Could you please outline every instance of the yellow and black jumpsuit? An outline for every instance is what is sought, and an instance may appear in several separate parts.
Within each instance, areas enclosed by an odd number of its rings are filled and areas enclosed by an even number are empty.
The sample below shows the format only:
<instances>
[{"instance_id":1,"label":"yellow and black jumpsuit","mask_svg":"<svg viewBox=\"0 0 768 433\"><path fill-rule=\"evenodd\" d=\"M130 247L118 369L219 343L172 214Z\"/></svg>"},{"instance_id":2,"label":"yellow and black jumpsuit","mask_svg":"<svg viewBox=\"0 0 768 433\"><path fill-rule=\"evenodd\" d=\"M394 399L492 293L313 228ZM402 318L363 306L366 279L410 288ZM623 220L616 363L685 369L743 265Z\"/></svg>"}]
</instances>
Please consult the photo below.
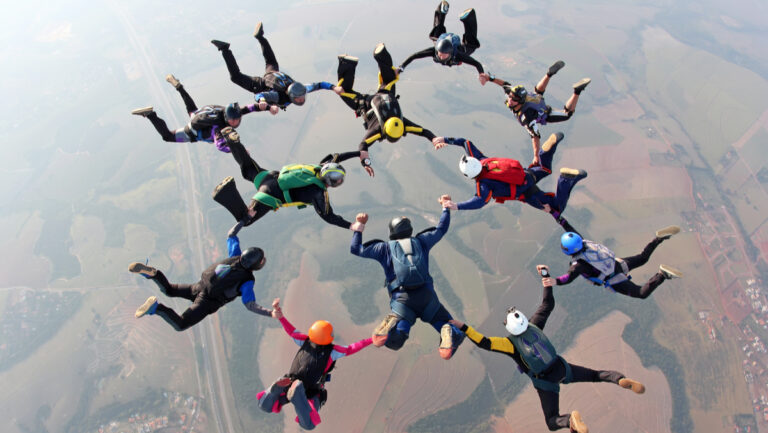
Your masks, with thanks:
<instances>
[{"instance_id":1,"label":"yellow and black jumpsuit","mask_svg":"<svg viewBox=\"0 0 768 433\"><path fill-rule=\"evenodd\" d=\"M385 47L374 54L380 73L380 86L375 94L362 94L353 90L357 62L343 58L339 58L338 76L339 80L338 85L344 89L341 98L358 116L363 118L366 132L359 145L359 151L367 151L370 145L381 140L397 141L400 137L388 137L384 131L382 123L392 116L402 119L403 125L403 135L410 133L422 136L431 141L436 136L432 132L411 121L403 116L397 98L395 86L398 76L394 70L391 56Z\"/></svg>"},{"instance_id":2,"label":"yellow and black jumpsuit","mask_svg":"<svg viewBox=\"0 0 768 433\"><path fill-rule=\"evenodd\" d=\"M561 416L559 408L559 383L563 384L575 382L611 382L617 384L620 379L625 378L624 374L614 371L599 371L568 363L561 357L548 369L536 376L529 370L512 341L506 337L487 337L480 333L470 326L464 325L461 329L472 342L482 349L505 354L513 358L518 365L519 370L531 378L539 396L543 413L549 430L553 431L564 428L569 428L570 414ZM529 319L529 323L534 325L543 330L547 320L555 305L551 286L544 288L543 301L533 316Z\"/></svg>"}]
</instances>

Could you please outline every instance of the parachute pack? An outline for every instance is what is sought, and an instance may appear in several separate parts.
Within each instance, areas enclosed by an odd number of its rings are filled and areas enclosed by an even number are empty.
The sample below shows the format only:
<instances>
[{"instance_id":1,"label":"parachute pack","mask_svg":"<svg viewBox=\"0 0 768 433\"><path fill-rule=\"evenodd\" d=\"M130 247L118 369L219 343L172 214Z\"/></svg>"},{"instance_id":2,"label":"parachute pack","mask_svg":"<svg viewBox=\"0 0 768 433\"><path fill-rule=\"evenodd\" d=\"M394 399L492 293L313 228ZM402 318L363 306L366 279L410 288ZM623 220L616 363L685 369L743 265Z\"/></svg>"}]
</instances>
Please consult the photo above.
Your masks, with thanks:
<instances>
[{"instance_id":1,"label":"parachute pack","mask_svg":"<svg viewBox=\"0 0 768 433\"><path fill-rule=\"evenodd\" d=\"M420 243L417 239L413 238L402 239L390 241L389 245L396 277L388 286L390 291L400 287L407 289L413 289L426 284L428 273L428 257Z\"/></svg>"}]
</instances>

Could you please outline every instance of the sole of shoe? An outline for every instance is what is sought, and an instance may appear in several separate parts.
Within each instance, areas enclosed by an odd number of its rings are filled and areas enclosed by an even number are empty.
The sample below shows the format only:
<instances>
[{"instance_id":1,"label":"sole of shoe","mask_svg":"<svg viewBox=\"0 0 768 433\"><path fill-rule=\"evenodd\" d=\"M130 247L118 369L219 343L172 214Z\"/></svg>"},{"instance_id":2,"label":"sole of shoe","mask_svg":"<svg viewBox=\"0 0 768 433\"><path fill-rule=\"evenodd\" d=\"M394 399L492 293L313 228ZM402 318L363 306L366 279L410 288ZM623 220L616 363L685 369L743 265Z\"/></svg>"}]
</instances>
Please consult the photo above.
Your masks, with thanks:
<instances>
[{"instance_id":1,"label":"sole of shoe","mask_svg":"<svg viewBox=\"0 0 768 433\"><path fill-rule=\"evenodd\" d=\"M591 79L589 78L583 78L583 79L579 81L573 85L573 89L578 91L583 90L587 87L587 85L591 83Z\"/></svg>"},{"instance_id":2,"label":"sole of shoe","mask_svg":"<svg viewBox=\"0 0 768 433\"><path fill-rule=\"evenodd\" d=\"M146 300L144 304L143 304L136 310L135 314L135 318L139 318L147 314L148 312L157 301L157 300L156 296L151 296Z\"/></svg>"},{"instance_id":3,"label":"sole of shoe","mask_svg":"<svg viewBox=\"0 0 768 433\"><path fill-rule=\"evenodd\" d=\"M359 59L359 58L352 56L344 54L345 55L341 55L337 56L339 60L342 60L348 62L354 63L358 63Z\"/></svg>"},{"instance_id":4,"label":"sole of shoe","mask_svg":"<svg viewBox=\"0 0 768 433\"><path fill-rule=\"evenodd\" d=\"M386 337L389 333L396 325L399 320L398 316L394 314L388 314L383 320L375 329L373 333L374 336L382 337Z\"/></svg>"},{"instance_id":5,"label":"sole of shoe","mask_svg":"<svg viewBox=\"0 0 768 433\"><path fill-rule=\"evenodd\" d=\"M588 433L588 428L582 419L580 413L577 411L571 411L570 426L571 430L580 433Z\"/></svg>"},{"instance_id":6,"label":"sole of shoe","mask_svg":"<svg viewBox=\"0 0 768 433\"><path fill-rule=\"evenodd\" d=\"M560 171L561 176L566 177L572 178L581 177L585 177L587 176L587 172L585 170L575 169L563 167Z\"/></svg>"},{"instance_id":7,"label":"sole of shoe","mask_svg":"<svg viewBox=\"0 0 768 433\"><path fill-rule=\"evenodd\" d=\"M675 225L672 225L661 229L657 231L656 232L655 234L657 238L661 238L671 236L676 234L680 232L680 227Z\"/></svg>"},{"instance_id":8,"label":"sole of shoe","mask_svg":"<svg viewBox=\"0 0 768 433\"><path fill-rule=\"evenodd\" d=\"M660 272L667 278L681 278L683 277L683 273L679 270L675 268L668 265L662 264L659 268Z\"/></svg>"},{"instance_id":9,"label":"sole of shoe","mask_svg":"<svg viewBox=\"0 0 768 433\"><path fill-rule=\"evenodd\" d=\"M157 274L157 269L139 262L134 262L129 265L129 272L141 274L142 275L151 278L155 277Z\"/></svg>"},{"instance_id":10,"label":"sole of shoe","mask_svg":"<svg viewBox=\"0 0 768 433\"><path fill-rule=\"evenodd\" d=\"M259 22L255 27L253 35L256 38L262 37L264 33L263 30L263 23L261 22Z\"/></svg>"},{"instance_id":11,"label":"sole of shoe","mask_svg":"<svg viewBox=\"0 0 768 433\"><path fill-rule=\"evenodd\" d=\"M382 52L385 48L385 44L384 43L379 43L376 47L375 46L374 55L376 55Z\"/></svg>"},{"instance_id":12,"label":"sole of shoe","mask_svg":"<svg viewBox=\"0 0 768 433\"><path fill-rule=\"evenodd\" d=\"M564 134L560 132L559 132L555 134L551 134L549 138L541 145L542 151L547 152L551 150L554 145L558 143L564 138Z\"/></svg>"},{"instance_id":13,"label":"sole of shoe","mask_svg":"<svg viewBox=\"0 0 768 433\"><path fill-rule=\"evenodd\" d=\"M133 115L137 115L145 117L154 111L152 106L148 106L150 107L145 107L133 110L132 110L131 114Z\"/></svg>"},{"instance_id":14,"label":"sole of shoe","mask_svg":"<svg viewBox=\"0 0 768 433\"><path fill-rule=\"evenodd\" d=\"M565 66L565 62L561 61L563 60L559 60L549 67L548 71L548 75L552 76L553 75L555 74Z\"/></svg>"},{"instance_id":15,"label":"sole of shoe","mask_svg":"<svg viewBox=\"0 0 768 433\"><path fill-rule=\"evenodd\" d=\"M618 384L623 388L631 390L637 394L643 394L645 391L645 387L642 383L626 378L620 379Z\"/></svg>"},{"instance_id":16,"label":"sole of shoe","mask_svg":"<svg viewBox=\"0 0 768 433\"><path fill-rule=\"evenodd\" d=\"M166 81L176 88L178 88L179 87L181 83L180 82L174 75L170 74L169 73L166 77Z\"/></svg>"},{"instance_id":17,"label":"sole of shoe","mask_svg":"<svg viewBox=\"0 0 768 433\"><path fill-rule=\"evenodd\" d=\"M443 14L447 14L449 10L449 4L447 1L443 0L440 4L440 12Z\"/></svg>"}]
</instances>

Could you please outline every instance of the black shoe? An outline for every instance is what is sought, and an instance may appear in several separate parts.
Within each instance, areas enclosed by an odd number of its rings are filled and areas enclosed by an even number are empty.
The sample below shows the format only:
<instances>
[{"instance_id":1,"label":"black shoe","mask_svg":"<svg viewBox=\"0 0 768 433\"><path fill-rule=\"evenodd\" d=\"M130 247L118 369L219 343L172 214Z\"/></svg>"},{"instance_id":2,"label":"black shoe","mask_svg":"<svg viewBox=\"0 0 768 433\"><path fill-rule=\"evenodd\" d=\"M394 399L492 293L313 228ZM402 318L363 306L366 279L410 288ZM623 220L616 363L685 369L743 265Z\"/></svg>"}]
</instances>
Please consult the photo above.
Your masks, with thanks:
<instances>
[{"instance_id":1,"label":"black shoe","mask_svg":"<svg viewBox=\"0 0 768 433\"><path fill-rule=\"evenodd\" d=\"M258 39L262 38L264 34L262 22L258 22L256 26L253 34L254 38Z\"/></svg>"},{"instance_id":2,"label":"black shoe","mask_svg":"<svg viewBox=\"0 0 768 433\"><path fill-rule=\"evenodd\" d=\"M230 46L230 44L229 43L217 40L211 40L211 43L220 51L228 50Z\"/></svg>"},{"instance_id":3,"label":"black shoe","mask_svg":"<svg viewBox=\"0 0 768 433\"><path fill-rule=\"evenodd\" d=\"M148 106L150 107L147 107L136 109L131 112L131 114L140 116L144 117L148 117L150 115L154 113L153 106Z\"/></svg>"},{"instance_id":4,"label":"black shoe","mask_svg":"<svg viewBox=\"0 0 768 433\"><path fill-rule=\"evenodd\" d=\"M550 77L554 75L561 69L565 66L565 63L561 60L559 60L549 67L547 74Z\"/></svg>"},{"instance_id":5,"label":"black shoe","mask_svg":"<svg viewBox=\"0 0 768 433\"><path fill-rule=\"evenodd\" d=\"M444 15L448 13L449 9L449 5L448 1L444 0L442 0L439 6L440 12L440 13L444 14Z\"/></svg>"}]
</instances>

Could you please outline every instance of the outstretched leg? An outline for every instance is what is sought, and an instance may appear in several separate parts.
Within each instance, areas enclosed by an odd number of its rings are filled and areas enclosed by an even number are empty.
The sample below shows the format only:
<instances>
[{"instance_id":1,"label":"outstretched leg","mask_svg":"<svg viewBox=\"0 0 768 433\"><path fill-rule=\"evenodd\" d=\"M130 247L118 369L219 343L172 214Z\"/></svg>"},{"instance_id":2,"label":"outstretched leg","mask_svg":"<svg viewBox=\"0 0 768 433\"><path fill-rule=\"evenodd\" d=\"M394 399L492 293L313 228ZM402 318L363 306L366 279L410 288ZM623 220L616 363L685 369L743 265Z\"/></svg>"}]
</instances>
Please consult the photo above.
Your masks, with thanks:
<instances>
[{"instance_id":1,"label":"outstretched leg","mask_svg":"<svg viewBox=\"0 0 768 433\"><path fill-rule=\"evenodd\" d=\"M195 103L191 97L177 78L171 74L166 75L166 81L170 83L178 91L184 102L187 112L191 115L198 109Z\"/></svg>"},{"instance_id":2,"label":"outstretched leg","mask_svg":"<svg viewBox=\"0 0 768 433\"><path fill-rule=\"evenodd\" d=\"M291 384L291 379L287 377L282 377L271 385L269 389L259 392L257 396L258 405L260 409L266 412L272 412L276 413L280 411L281 407L280 400L280 396L285 394L287 389Z\"/></svg>"},{"instance_id":3,"label":"outstretched leg","mask_svg":"<svg viewBox=\"0 0 768 433\"><path fill-rule=\"evenodd\" d=\"M315 401L311 404L306 395L306 390L302 381L298 380L295 380L288 391L287 396L289 400L294 406L297 416L297 421L302 428L310 431L316 427L316 422L319 423L319 416L315 407Z\"/></svg>"},{"instance_id":4,"label":"outstretched leg","mask_svg":"<svg viewBox=\"0 0 768 433\"><path fill-rule=\"evenodd\" d=\"M429 38L434 41L438 39L440 35L447 32L444 22L449 9L449 5L447 1L443 0L438 5L436 9L434 14L433 27L429 34Z\"/></svg>"},{"instance_id":5,"label":"outstretched leg","mask_svg":"<svg viewBox=\"0 0 768 433\"><path fill-rule=\"evenodd\" d=\"M228 43L220 41L214 40L212 42L221 52L226 64L232 82L244 89L252 92L257 93L267 89L265 85L262 77L253 76L249 76L242 73L230 48Z\"/></svg>"},{"instance_id":6,"label":"outstretched leg","mask_svg":"<svg viewBox=\"0 0 768 433\"><path fill-rule=\"evenodd\" d=\"M358 112L360 99L364 97L353 90L356 68L358 62L358 58L346 55L339 55L337 73L338 81L337 85L342 86L343 92L340 96L343 102L356 112Z\"/></svg>"},{"instance_id":7,"label":"outstretched leg","mask_svg":"<svg viewBox=\"0 0 768 433\"><path fill-rule=\"evenodd\" d=\"M196 300L197 292L192 284L170 284L163 272L157 269L139 262L134 262L129 265L129 272L135 273L153 281L159 288L161 292L170 297L180 297L192 301Z\"/></svg>"},{"instance_id":8,"label":"outstretched leg","mask_svg":"<svg viewBox=\"0 0 768 433\"><path fill-rule=\"evenodd\" d=\"M377 62L379 68L380 84L378 91L386 90L393 94L395 93L395 88L394 84L397 78L397 76L393 67L393 62L390 54L383 43L379 43L374 50L374 57Z\"/></svg>"},{"instance_id":9,"label":"outstretched leg","mask_svg":"<svg viewBox=\"0 0 768 433\"><path fill-rule=\"evenodd\" d=\"M475 10L472 8L464 11L460 17L460 19L463 23L465 31L462 40L464 48L464 52L468 55L472 54L477 49L480 47L480 43L477 37L477 22Z\"/></svg>"},{"instance_id":10,"label":"outstretched leg","mask_svg":"<svg viewBox=\"0 0 768 433\"><path fill-rule=\"evenodd\" d=\"M566 168L562 168L558 180L556 192L554 199L554 205L552 209L561 213L565 211L573 187L581 180L587 177L587 172L583 170L572 169Z\"/></svg>"},{"instance_id":11,"label":"outstretched leg","mask_svg":"<svg viewBox=\"0 0 768 433\"><path fill-rule=\"evenodd\" d=\"M550 431L554 431L569 427L570 415L559 415L559 393L543 390L536 388L538 394L540 399L541 408L544 415L547 426Z\"/></svg>"},{"instance_id":12,"label":"outstretched leg","mask_svg":"<svg viewBox=\"0 0 768 433\"><path fill-rule=\"evenodd\" d=\"M144 117L148 119L156 130L161 136L164 141L169 142L189 142L193 140L188 136L183 128L178 129L173 132L170 131L165 121L158 116L151 106L142 108L131 111L132 114Z\"/></svg>"},{"instance_id":13,"label":"outstretched leg","mask_svg":"<svg viewBox=\"0 0 768 433\"><path fill-rule=\"evenodd\" d=\"M534 89L537 94L543 95L549 82L550 78L554 75L561 69L566 65L562 60L557 60L554 64L550 66L547 72L540 80L537 84Z\"/></svg>"},{"instance_id":14,"label":"outstretched leg","mask_svg":"<svg viewBox=\"0 0 768 433\"><path fill-rule=\"evenodd\" d=\"M568 113L569 118L575 110L580 94L587 86L591 82L591 78L584 78L578 82L573 85L573 93L569 99L566 103L564 107L565 112Z\"/></svg>"},{"instance_id":15,"label":"outstretched leg","mask_svg":"<svg viewBox=\"0 0 768 433\"><path fill-rule=\"evenodd\" d=\"M265 73L275 72L279 72L279 66L275 55L268 41L264 36L263 25L260 21L256 26L254 36L260 44L265 62Z\"/></svg>"},{"instance_id":16,"label":"outstretched leg","mask_svg":"<svg viewBox=\"0 0 768 433\"><path fill-rule=\"evenodd\" d=\"M544 143L540 147L538 156L540 161L539 165L532 166L527 171L533 176L535 184L544 178L551 174L552 164L553 157L559 143L564 139L564 134L561 132L550 135Z\"/></svg>"},{"instance_id":17,"label":"outstretched leg","mask_svg":"<svg viewBox=\"0 0 768 433\"><path fill-rule=\"evenodd\" d=\"M218 310L219 305L206 300L199 299L180 316L172 309L162 304L158 304L155 313L161 317L177 331L183 331L198 323L208 315L213 313Z\"/></svg>"},{"instance_id":18,"label":"outstretched leg","mask_svg":"<svg viewBox=\"0 0 768 433\"><path fill-rule=\"evenodd\" d=\"M226 128L222 130L222 135L225 139L232 155L240 167L243 178L249 181L253 182L257 175L265 170L256 163L242 144L239 139L239 135L233 128Z\"/></svg>"}]
</instances>

